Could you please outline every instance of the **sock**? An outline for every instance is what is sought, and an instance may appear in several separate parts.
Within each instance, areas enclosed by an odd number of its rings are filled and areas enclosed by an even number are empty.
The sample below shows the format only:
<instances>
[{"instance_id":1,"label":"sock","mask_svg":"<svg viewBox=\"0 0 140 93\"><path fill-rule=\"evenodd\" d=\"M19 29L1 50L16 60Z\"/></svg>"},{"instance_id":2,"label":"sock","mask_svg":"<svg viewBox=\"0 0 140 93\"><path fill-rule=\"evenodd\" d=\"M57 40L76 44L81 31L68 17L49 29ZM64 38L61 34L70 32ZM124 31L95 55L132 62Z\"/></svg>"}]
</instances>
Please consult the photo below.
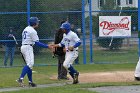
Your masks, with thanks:
<instances>
[{"instance_id":1,"label":"sock","mask_svg":"<svg viewBox=\"0 0 140 93\"><path fill-rule=\"evenodd\" d=\"M28 73L27 71L27 75L30 83L31 81L32 83L32 69L29 68Z\"/></svg>"},{"instance_id":2,"label":"sock","mask_svg":"<svg viewBox=\"0 0 140 93\"><path fill-rule=\"evenodd\" d=\"M69 73L72 77L73 79L74 75L73 77L74 73L77 73L77 71L70 65L69 69L68 67Z\"/></svg>"},{"instance_id":3,"label":"sock","mask_svg":"<svg viewBox=\"0 0 140 93\"><path fill-rule=\"evenodd\" d=\"M27 65L23 67L25 68L22 69L22 74L21 72L20 78L22 78L23 79L27 72L28 72L29 68Z\"/></svg>"},{"instance_id":4,"label":"sock","mask_svg":"<svg viewBox=\"0 0 140 93\"><path fill-rule=\"evenodd\" d=\"M70 75L73 79L74 77L73 73L69 72Z\"/></svg>"}]
</instances>

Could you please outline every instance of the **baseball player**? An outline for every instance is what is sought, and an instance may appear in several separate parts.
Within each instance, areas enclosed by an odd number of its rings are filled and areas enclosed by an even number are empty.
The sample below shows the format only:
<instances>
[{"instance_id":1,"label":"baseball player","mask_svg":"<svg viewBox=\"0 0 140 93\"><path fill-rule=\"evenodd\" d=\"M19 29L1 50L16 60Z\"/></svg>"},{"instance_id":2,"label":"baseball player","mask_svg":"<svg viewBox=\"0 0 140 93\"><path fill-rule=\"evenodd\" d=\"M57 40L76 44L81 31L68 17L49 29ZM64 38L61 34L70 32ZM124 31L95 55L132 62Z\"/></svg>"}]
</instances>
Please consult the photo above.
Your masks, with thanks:
<instances>
[{"instance_id":1,"label":"baseball player","mask_svg":"<svg viewBox=\"0 0 140 93\"><path fill-rule=\"evenodd\" d=\"M134 76L136 81L140 81L140 58L139 56L139 61L137 63L135 70Z\"/></svg>"},{"instance_id":2,"label":"baseball player","mask_svg":"<svg viewBox=\"0 0 140 93\"><path fill-rule=\"evenodd\" d=\"M68 71L71 76L73 79L73 84L77 84L79 82L78 80L79 72L75 70L73 66L72 65L74 61L78 56L78 46L80 46L81 42L76 33L75 33L70 30L71 28L70 23L66 22L62 24L60 28L61 28L64 33L65 33L62 40L59 44L55 44L54 47L65 47L66 51L65 59L63 65Z\"/></svg>"},{"instance_id":3,"label":"baseball player","mask_svg":"<svg viewBox=\"0 0 140 93\"><path fill-rule=\"evenodd\" d=\"M34 44L41 47L47 48L51 48L51 46L43 43L39 42L39 38L35 29L36 28L38 27L40 19L39 21L37 17L31 17L29 20L29 26L28 26L23 30L22 35L22 41L21 52L26 62L26 65L23 67L22 72L19 78L20 79L15 80L20 84L20 86L24 87L23 80L25 75L27 74L29 82L29 86L34 87L38 86L34 83L33 84L32 75L32 70L34 63L34 59L33 46Z\"/></svg>"}]
</instances>

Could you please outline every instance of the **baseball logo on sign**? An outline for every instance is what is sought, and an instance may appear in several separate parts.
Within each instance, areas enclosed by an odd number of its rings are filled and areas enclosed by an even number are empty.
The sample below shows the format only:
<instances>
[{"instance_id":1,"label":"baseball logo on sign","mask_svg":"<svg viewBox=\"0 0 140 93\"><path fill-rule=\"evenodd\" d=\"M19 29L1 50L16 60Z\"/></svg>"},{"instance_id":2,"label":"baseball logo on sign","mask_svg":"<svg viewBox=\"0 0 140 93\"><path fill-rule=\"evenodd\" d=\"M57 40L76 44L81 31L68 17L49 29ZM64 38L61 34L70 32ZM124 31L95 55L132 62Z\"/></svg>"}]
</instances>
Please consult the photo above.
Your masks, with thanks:
<instances>
[{"instance_id":1,"label":"baseball logo on sign","mask_svg":"<svg viewBox=\"0 0 140 93\"><path fill-rule=\"evenodd\" d=\"M131 35L131 16L100 16L99 19L99 36L102 37L108 37L121 36L125 36L130 37Z\"/></svg>"}]
</instances>

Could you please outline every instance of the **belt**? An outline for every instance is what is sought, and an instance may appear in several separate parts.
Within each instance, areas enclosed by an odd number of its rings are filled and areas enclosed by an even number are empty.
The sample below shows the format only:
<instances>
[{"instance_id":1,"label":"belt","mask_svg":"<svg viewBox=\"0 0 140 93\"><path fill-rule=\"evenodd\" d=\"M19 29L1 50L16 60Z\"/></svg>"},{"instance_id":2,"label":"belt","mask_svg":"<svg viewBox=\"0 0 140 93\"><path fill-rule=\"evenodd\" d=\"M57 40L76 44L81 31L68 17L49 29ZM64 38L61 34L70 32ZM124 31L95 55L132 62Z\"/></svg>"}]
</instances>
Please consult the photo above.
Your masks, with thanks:
<instances>
[{"instance_id":1,"label":"belt","mask_svg":"<svg viewBox=\"0 0 140 93\"><path fill-rule=\"evenodd\" d=\"M66 51L67 52L71 52L69 51L71 50L67 50ZM77 51L79 50L72 50L71 51Z\"/></svg>"},{"instance_id":2,"label":"belt","mask_svg":"<svg viewBox=\"0 0 140 93\"><path fill-rule=\"evenodd\" d=\"M22 45L27 45L34 46L32 44L24 44Z\"/></svg>"}]
</instances>

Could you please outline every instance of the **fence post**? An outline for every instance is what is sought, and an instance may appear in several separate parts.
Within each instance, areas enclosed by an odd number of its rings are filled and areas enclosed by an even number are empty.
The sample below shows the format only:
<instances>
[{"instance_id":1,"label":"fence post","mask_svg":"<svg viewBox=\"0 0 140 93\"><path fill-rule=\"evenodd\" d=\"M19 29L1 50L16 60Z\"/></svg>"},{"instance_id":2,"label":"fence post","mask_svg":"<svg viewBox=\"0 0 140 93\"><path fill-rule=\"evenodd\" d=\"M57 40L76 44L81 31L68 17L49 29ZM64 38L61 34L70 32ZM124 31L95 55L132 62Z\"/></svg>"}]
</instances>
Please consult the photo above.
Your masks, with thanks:
<instances>
[{"instance_id":1,"label":"fence post","mask_svg":"<svg viewBox=\"0 0 140 93\"><path fill-rule=\"evenodd\" d=\"M86 52L85 39L86 39L85 34L85 0L82 0L82 28L83 42L83 64L86 64Z\"/></svg>"},{"instance_id":2,"label":"fence post","mask_svg":"<svg viewBox=\"0 0 140 93\"><path fill-rule=\"evenodd\" d=\"M93 36L92 29L92 0L89 0L89 15L90 19L89 17L90 21L90 24L89 22L90 26L90 63L93 63L93 49L92 51L93 43L93 39L92 34Z\"/></svg>"},{"instance_id":3,"label":"fence post","mask_svg":"<svg viewBox=\"0 0 140 93\"><path fill-rule=\"evenodd\" d=\"M28 21L30 18L30 0L27 0L27 22L29 26L29 21Z\"/></svg>"},{"instance_id":4,"label":"fence post","mask_svg":"<svg viewBox=\"0 0 140 93\"><path fill-rule=\"evenodd\" d=\"M139 43L138 47L139 45L139 58L140 56L140 0L138 0L138 33Z\"/></svg>"}]
</instances>

